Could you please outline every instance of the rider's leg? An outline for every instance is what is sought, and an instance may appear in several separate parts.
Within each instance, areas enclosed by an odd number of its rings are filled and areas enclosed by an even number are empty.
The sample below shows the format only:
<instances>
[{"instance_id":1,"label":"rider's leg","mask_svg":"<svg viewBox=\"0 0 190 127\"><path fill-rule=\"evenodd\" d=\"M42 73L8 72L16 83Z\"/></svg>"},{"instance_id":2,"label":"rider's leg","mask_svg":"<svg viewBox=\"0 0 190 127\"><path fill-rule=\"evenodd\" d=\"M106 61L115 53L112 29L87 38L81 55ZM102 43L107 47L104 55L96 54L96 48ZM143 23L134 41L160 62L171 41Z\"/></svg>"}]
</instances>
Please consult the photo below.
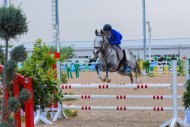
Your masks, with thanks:
<instances>
[{"instance_id":1,"label":"rider's leg","mask_svg":"<svg viewBox=\"0 0 190 127\"><path fill-rule=\"evenodd\" d=\"M131 71L131 69L129 65L125 64L124 63L124 67L123 71L127 73L130 73Z\"/></svg>"}]
</instances>

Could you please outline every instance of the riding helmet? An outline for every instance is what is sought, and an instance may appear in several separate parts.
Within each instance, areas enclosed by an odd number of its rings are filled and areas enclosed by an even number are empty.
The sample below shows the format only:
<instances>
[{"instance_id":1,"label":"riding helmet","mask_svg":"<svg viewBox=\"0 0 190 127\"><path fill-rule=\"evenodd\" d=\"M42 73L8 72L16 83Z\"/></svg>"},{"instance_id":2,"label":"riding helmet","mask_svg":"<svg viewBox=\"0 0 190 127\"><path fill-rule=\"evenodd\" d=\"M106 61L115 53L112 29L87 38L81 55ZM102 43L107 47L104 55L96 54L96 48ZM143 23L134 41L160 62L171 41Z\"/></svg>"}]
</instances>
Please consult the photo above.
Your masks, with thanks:
<instances>
[{"instance_id":1,"label":"riding helmet","mask_svg":"<svg viewBox=\"0 0 190 127\"><path fill-rule=\"evenodd\" d=\"M104 31L108 31L113 29L112 28L110 24L105 24L103 28Z\"/></svg>"}]
</instances>

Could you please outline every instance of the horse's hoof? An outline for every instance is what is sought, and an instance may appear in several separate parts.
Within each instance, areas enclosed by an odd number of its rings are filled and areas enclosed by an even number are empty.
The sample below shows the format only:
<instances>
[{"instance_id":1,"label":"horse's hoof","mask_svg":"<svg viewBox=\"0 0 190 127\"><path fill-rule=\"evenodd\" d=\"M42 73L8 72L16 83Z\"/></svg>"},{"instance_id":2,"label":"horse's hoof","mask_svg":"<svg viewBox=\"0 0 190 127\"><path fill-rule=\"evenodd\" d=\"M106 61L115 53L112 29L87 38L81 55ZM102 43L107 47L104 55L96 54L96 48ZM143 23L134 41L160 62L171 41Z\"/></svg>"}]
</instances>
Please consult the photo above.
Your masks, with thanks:
<instances>
[{"instance_id":1,"label":"horse's hoof","mask_svg":"<svg viewBox=\"0 0 190 127\"><path fill-rule=\"evenodd\" d=\"M106 78L101 78L102 82L105 82L106 80Z\"/></svg>"},{"instance_id":2,"label":"horse's hoof","mask_svg":"<svg viewBox=\"0 0 190 127\"><path fill-rule=\"evenodd\" d=\"M111 81L111 79L107 79L107 82L110 83Z\"/></svg>"}]
</instances>

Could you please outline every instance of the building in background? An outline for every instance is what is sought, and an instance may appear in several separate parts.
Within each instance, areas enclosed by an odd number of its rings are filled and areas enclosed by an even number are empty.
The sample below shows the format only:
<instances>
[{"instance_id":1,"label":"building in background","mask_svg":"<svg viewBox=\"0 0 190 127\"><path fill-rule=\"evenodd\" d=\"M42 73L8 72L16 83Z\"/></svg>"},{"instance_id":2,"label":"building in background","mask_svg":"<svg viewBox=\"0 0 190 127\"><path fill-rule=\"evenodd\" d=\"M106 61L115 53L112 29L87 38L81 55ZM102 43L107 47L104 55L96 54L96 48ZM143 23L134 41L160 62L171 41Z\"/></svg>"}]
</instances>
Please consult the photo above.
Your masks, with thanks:
<instances>
[{"instance_id":1,"label":"building in background","mask_svg":"<svg viewBox=\"0 0 190 127\"><path fill-rule=\"evenodd\" d=\"M185 56L188 58L190 58L190 38L180 38L178 39L152 39L152 57L155 56L161 57L162 56L170 56L174 55L181 58ZM93 41L65 41L60 43L61 47L64 46L71 46L74 50L76 54L76 57L72 59L74 60L72 61L79 60L80 63L84 63L85 61L89 61L89 59L93 58ZM123 47L132 51L134 55L138 58L143 59L144 50L143 49L143 40L139 40L141 39L137 40L126 40L122 41L122 47ZM26 42L22 44L24 44L28 52L32 52L33 50L33 43L31 42ZM55 45L54 43L50 42L46 42L47 45ZM148 54L147 57L148 59Z\"/></svg>"}]
</instances>

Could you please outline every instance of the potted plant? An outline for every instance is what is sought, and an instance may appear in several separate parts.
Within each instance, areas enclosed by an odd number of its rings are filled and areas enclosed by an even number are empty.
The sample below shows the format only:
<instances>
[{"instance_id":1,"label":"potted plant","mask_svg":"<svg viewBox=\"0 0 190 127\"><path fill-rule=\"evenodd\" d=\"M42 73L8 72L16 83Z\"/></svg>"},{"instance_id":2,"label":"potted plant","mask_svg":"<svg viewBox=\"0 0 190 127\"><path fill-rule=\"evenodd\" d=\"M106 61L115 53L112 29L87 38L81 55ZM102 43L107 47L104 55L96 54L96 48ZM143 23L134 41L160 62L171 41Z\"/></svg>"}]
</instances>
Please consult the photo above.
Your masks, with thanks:
<instances>
[{"instance_id":1,"label":"potted plant","mask_svg":"<svg viewBox=\"0 0 190 127\"><path fill-rule=\"evenodd\" d=\"M186 83L186 89L183 95L183 103L185 107L185 109L186 121L189 125L190 123L190 78Z\"/></svg>"}]
</instances>

